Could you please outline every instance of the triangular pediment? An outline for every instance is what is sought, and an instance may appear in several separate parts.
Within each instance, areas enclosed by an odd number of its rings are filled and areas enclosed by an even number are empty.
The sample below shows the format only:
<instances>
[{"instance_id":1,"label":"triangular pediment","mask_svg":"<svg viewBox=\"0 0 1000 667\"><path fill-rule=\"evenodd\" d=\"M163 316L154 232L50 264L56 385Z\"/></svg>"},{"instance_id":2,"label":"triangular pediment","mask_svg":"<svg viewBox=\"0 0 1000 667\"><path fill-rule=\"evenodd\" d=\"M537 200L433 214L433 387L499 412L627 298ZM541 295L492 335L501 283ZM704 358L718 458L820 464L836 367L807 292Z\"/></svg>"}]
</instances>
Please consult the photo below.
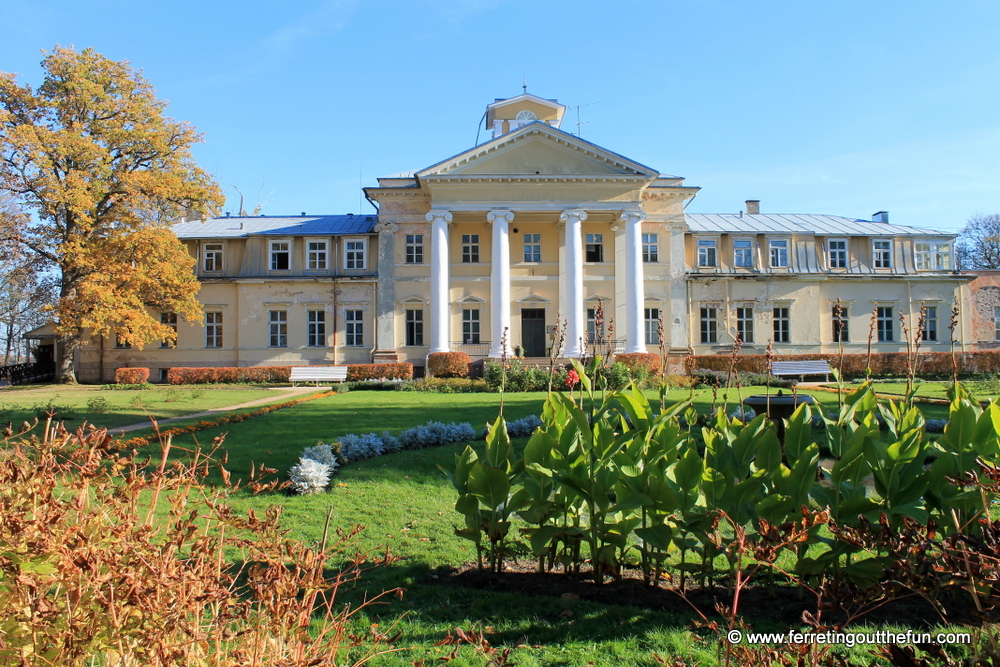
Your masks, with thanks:
<instances>
[{"instance_id":1,"label":"triangular pediment","mask_svg":"<svg viewBox=\"0 0 1000 667\"><path fill-rule=\"evenodd\" d=\"M654 170L561 130L536 122L420 171L415 175L422 179L457 177L471 178L508 177L570 178L577 177L619 177L656 178L659 174Z\"/></svg>"}]
</instances>

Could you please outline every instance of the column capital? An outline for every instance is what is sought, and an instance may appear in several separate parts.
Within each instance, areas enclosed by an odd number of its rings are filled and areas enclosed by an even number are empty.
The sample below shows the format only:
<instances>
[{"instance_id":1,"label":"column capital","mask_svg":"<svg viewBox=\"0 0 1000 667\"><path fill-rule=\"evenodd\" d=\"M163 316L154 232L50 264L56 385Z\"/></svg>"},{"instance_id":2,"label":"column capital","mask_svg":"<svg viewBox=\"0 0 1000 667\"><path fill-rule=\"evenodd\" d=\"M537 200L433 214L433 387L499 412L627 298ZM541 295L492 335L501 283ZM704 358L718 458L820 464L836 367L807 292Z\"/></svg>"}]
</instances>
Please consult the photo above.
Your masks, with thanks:
<instances>
[{"instance_id":1,"label":"column capital","mask_svg":"<svg viewBox=\"0 0 1000 667\"><path fill-rule=\"evenodd\" d=\"M560 221L565 223L571 219L576 219L582 222L587 219L588 215L583 209L569 209L563 211L560 215Z\"/></svg>"},{"instance_id":2,"label":"column capital","mask_svg":"<svg viewBox=\"0 0 1000 667\"><path fill-rule=\"evenodd\" d=\"M373 229L377 232L381 232L385 231L388 232L393 233L397 232L399 228L397 224L392 222L384 221L376 224Z\"/></svg>"},{"instance_id":3,"label":"column capital","mask_svg":"<svg viewBox=\"0 0 1000 667\"><path fill-rule=\"evenodd\" d=\"M514 217L514 213L512 211L504 209L494 209L487 213L487 221L491 224L497 221L509 223L513 221Z\"/></svg>"},{"instance_id":4,"label":"column capital","mask_svg":"<svg viewBox=\"0 0 1000 667\"><path fill-rule=\"evenodd\" d=\"M436 219L443 219L446 223L450 223L454 217L450 211L442 210L432 210L426 214L425 218L428 222L432 222Z\"/></svg>"},{"instance_id":5,"label":"column capital","mask_svg":"<svg viewBox=\"0 0 1000 667\"><path fill-rule=\"evenodd\" d=\"M619 218L623 223L628 223L632 222L641 223L647 219L647 215L644 211L636 209L629 210L625 210L620 213Z\"/></svg>"}]
</instances>

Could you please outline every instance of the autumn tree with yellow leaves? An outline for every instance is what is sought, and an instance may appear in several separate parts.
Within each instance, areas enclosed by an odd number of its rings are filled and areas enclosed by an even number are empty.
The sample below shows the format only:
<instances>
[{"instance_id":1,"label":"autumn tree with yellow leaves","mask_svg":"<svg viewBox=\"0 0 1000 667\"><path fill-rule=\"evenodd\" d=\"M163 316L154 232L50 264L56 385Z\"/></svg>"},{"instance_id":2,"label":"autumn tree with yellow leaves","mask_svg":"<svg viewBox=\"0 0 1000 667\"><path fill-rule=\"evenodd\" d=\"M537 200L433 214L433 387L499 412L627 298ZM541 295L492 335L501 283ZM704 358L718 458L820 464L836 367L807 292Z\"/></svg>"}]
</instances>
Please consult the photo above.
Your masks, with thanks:
<instances>
[{"instance_id":1,"label":"autumn tree with yellow leaves","mask_svg":"<svg viewBox=\"0 0 1000 667\"><path fill-rule=\"evenodd\" d=\"M160 323L160 312L173 312L192 322L200 321L201 307L196 298L199 285L193 272L194 260L167 226L184 216L212 213L225 199L211 176L196 165L190 149L201 138L189 124L168 118L150 83L126 62L115 62L93 51L58 47L43 59L44 81L36 88L18 84L14 74L0 72L0 188L32 215L14 217L0 228L2 238L18 243L57 268L60 298L54 314L59 338L57 380L75 382L74 356L86 329L96 336L117 336L134 347L175 338L174 330Z\"/></svg>"}]
</instances>

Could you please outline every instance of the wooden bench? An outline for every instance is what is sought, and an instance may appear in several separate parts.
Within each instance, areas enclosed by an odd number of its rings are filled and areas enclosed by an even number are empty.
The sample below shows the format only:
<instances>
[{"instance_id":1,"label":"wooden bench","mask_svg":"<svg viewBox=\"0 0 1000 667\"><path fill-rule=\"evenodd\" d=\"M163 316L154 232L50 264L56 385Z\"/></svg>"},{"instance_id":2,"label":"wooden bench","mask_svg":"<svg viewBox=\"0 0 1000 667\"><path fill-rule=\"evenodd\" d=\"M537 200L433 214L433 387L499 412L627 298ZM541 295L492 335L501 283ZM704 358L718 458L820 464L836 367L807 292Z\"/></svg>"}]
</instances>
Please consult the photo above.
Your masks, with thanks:
<instances>
[{"instance_id":1,"label":"wooden bench","mask_svg":"<svg viewBox=\"0 0 1000 667\"><path fill-rule=\"evenodd\" d=\"M772 361L771 376L798 376L803 377L809 375L825 375L827 381L829 381L832 370L828 362L824 360L811 360L807 361Z\"/></svg>"},{"instance_id":2,"label":"wooden bench","mask_svg":"<svg viewBox=\"0 0 1000 667\"><path fill-rule=\"evenodd\" d=\"M305 367L291 367L290 371L290 380L293 386L299 381L304 382L313 381L317 387L320 382L329 383L341 383L347 380L348 366L307 366Z\"/></svg>"}]
</instances>

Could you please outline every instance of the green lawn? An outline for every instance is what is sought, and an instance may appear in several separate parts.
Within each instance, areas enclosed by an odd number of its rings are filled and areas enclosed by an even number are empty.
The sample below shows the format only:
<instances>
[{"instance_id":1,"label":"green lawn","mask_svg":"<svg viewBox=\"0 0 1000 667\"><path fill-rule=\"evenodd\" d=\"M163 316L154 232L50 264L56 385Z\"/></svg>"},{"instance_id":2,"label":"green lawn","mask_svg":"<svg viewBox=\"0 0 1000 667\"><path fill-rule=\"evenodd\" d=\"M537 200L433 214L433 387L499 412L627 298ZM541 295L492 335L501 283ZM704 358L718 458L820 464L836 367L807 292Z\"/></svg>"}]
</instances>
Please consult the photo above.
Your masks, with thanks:
<instances>
[{"instance_id":1,"label":"green lawn","mask_svg":"<svg viewBox=\"0 0 1000 667\"><path fill-rule=\"evenodd\" d=\"M991 400L1000 394L1000 382L992 380L967 381L962 384L971 391L975 397L981 400ZM915 384L917 397L922 397L946 399L948 387L952 383L941 381L922 381ZM906 386L905 382L877 382L873 384L875 391L881 394L904 395L906 391ZM846 388L858 387L858 384L847 383Z\"/></svg>"},{"instance_id":2,"label":"green lawn","mask_svg":"<svg viewBox=\"0 0 1000 667\"><path fill-rule=\"evenodd\" d=\"M136 390L113 390L91 385L49 385L11 386L0 391L0 423L9 421L18 424L38 418L45 421L47 411L54 411L56 419L65 421L68 427L76 427L85 422L112 428L147 421L151 417L163 419L234 405L265 398L279 399L286 392L258 386L233 386L217 387L205 385L152 385L148 388Z\"/></svg>"},{"instance_id":3,"label":"green lawn","mask_svg":"<svg viewBox=\"0 0 1000 667\"><path fill-rule=\"evenodd\" d=\"M447 655L451 648L432 645L456 627L493 628L488 640L498 646L517 646L513 660L520 666L540 665L654 666L653 653L686 655L689 664L715 665L715 643L693 646L689 625L697 617L683 601L666 611L635 607L625 598L618 604L599 604L583 600L529 595L504 591L502 583L494 591L442 585L437 569L475 561L475 546L453 534L460 517L454 511L455 493L436 466L453 467L455 455L466 446L461 444L418 451L409 451L348 465L336 475L331 493L314 496L267 495L255 497L239 494L232 500L239 511L259 511L273 504L283 508L282 522L292 536L311 544L321 540L326 513L332 506L333 526L365 525L356 547L363 553L379 552L387 547L402 560L369 573L357 589L344 592L344 599L359 602L369 593L401 586L407 590L403 598L369 610L359 625L376 622L384 627L402 615L400 644L418 646L415 650L384 657L374 664L407 667L420 658L431 661ZM234 478L245 478L252 462L277 468L283 478L303 448L348 433L397 432L428 421L468 421L478 428L495 418L499 410L498 394L443 394L357 391L318 399L243 422L176 439L179 446L210 442L213 437L227 431L225 444ZM540 412L545 393L506 394L505 414L509 420ZM706 389L693 393L697 409L708 413L714 400L720 405L725 398ZM484 659L465 649L453 665L483 665ZM816 392L817 403L830 409L840 400L834 393ZM788 630L766 619L749 618L757 630ZM945 407L921 406L929 416L944 417ZM690 390L674 390L669 401L688 398ZM762 392L763 388L745 388L742 396ZM729 390L731 411L738 392ZM711 603L703 604L703 611L712 614Z\"/></svg>"}]
</instances>

